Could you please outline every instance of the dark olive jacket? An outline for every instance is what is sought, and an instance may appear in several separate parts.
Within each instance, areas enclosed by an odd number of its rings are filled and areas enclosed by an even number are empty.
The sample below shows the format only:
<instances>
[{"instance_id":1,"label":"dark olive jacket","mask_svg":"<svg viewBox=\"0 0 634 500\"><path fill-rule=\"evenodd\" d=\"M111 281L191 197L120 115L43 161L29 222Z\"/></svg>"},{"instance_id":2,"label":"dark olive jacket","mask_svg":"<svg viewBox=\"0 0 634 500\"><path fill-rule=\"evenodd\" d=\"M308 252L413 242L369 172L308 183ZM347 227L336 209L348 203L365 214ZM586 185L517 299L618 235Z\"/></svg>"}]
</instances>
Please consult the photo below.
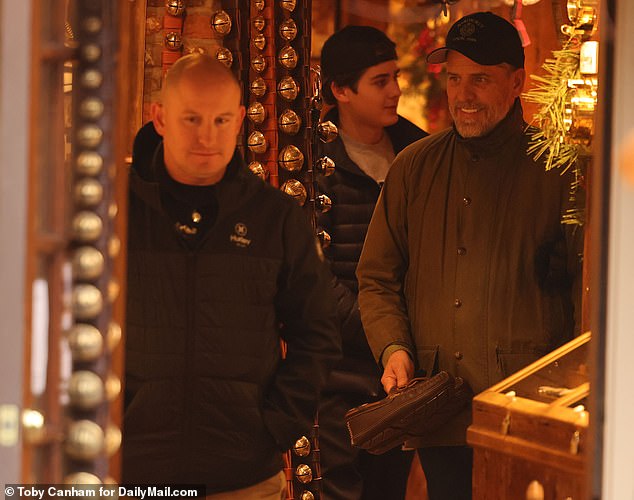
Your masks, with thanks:
<instances>
[{"instance_id":1,"label":"dark olive jacket","mask_svg":"<svg viewBox=\"0 0 634 500\"><path fill-rule=\"evenodd\" d=\"M340 351L329 272L319 256L314 235L300 207L293 200L251 174L236 153L223 180L215 186L218 214L210 229L193 248L186 244L162 205L154 170L132 171L130 177L126 367L126 405L124 421L123 483L206 484L209 492L235 490L260 482L281 470L281 452L311 430L318 394L333 363L338 359ZM280 339L287 341L287 358L281 359Z\"/></svg>"},{"instance_id":2,"label":"dark olive jacket","mask_svg":"<svg viewBox=\"0 0 634 500\"><path fill-rule=\"evenodd\" d=\"M402 151L391 167L371 222L358 269L361 315L369 342L377 360L389 344L401 344L413 353L417 366L429 374L441 369L466 379L476 394L548 352L573 336L573 301L571 295L573 279L579 275L581 232L561 223L568 199L569 182L559 171L545 171L543 163L526 154L531 132L526 131L519 100L507 117L485 138L462 139L453 128L420 140ZM463 444L471 412L467 411L415 446Z\"/></svg>"}]
</instances>

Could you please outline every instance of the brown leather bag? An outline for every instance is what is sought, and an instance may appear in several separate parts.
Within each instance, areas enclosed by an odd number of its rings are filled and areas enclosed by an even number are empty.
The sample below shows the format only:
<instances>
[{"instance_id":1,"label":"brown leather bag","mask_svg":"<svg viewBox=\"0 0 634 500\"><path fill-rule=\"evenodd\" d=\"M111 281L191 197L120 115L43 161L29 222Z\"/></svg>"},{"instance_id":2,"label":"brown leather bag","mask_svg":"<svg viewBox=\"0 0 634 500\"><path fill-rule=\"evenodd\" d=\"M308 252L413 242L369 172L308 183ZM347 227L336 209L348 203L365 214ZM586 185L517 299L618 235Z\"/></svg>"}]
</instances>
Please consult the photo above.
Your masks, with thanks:
<instances>
[{"instance_id":1,"label":"brown leather bag","mask_svg":"<svg viewBox=\"0 0 634 500\"><path fill-rule=\"evenodd\" d=\"M422 436L436 430L445 422L460 411L471 401L473 394L468 385L459 377L455 378L443 370L433 377L412 379L406 386L392 390L388 396L381 400L373 403L367 403L347 411L345 418L352 445L364 449L373 454L381 454L412 438Z\"/></svg>"}]
</instances>

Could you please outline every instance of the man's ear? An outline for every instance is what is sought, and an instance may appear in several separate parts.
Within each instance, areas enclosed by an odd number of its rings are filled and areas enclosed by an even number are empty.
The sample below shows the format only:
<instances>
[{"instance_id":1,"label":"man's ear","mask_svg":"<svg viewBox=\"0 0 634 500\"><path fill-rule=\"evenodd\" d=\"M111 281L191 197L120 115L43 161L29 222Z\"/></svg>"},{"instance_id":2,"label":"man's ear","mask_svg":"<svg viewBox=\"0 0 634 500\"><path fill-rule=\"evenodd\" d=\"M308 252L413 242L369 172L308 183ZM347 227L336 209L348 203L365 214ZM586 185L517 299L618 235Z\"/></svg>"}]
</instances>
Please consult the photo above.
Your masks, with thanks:
<instances>
[{"instance_id":1,"label":"man's ear","mask_svg":"<svg viewBox=\"0 0 634 500\"><path fill-rule=\"evenodd\" d=\"M512 76L513 80L513 90L515 97L519 97L523 91L526 77L526 73L525 69L521 68L515 71Z\"/></svg>"},{"instance_id":2,"label":"man's ear","mask_svg":"<svg viewBox=\"0 0 634 500\"><path fill-rule=\"evenodd\" d=\"M349 99L349 94L351 90L348 86L338 86L335 82L331 82L331 91L335 99L339 102L349 102L350 98Z\"/></svg>"},{"instance_id":3,"label":"man's ear","mask_svg":"<svg viewBox=\"0 0 634 500\"><path fill-rule=\"evenodd\" d=\"M165 128L164 109L161 103L153 102L150 109L151 118L153 122L155 128L158 134L162 136L164 135Z\"/></svg>"},{"instance_id":4,"label":"man's ear","mask_svg":"<svg viewBox=\"0 0 634 500\"><path fill-rule=\"evenodd\" d=\"M241 105L239 109L239 113L237 118L236 129L236 134L238 134L242 125L244 118L246 114L246 110L244 105Z\"/></svg>"}]
</instances>

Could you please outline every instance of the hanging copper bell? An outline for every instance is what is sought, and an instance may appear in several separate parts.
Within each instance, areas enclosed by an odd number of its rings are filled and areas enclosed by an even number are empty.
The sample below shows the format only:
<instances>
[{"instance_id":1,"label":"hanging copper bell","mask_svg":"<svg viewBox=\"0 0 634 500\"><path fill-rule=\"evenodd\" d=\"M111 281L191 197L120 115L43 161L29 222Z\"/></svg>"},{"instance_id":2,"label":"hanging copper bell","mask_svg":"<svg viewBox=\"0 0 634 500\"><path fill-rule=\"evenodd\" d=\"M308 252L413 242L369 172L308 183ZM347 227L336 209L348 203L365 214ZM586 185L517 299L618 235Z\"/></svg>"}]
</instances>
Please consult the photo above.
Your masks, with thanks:
<instances>
[{"instance_id":1,"label":"hanging copper bell","mask_svg":"<svg viewBox=\"0 0 634 500\"><path fill-rule=\"evenodd\" d=\"M278 121L280 130L285 133L289 135L294 135L298 133L301 127L301 119L295 111L290 109L286 109L280 116Z\"/></svg>"},{"instance_id":2,"label":"hanging copper bell","mask_svg":"<svg viewBox=\"0 0 634 500\"><path fill-rule=\"evenodd\" d=\"M309 455L311 448L310 441L306 436L302 436L301 438L296 441L293 447L293 451L297 456L304 457Z\"/></svg>"},{"instance_id":3,"label":"hanging copper bell","mask_svg":"<svg viewBox=\"0 0 634 500\"><path fill-rule=\"evenodd\" d=\"M103 272L105 264L105 260L103 254L96 248L92 246L81 246L74 251L72 258L72 270L74 279L85 280L96 280Z\"/></svg>"},{"instance_id":4,"label":"hanging copper bell","mask_svg":"<svg viewBox=\"0 0 634 500\"><path fill-rule=\"evenodd\" d=\"M266 110L264 106L259 102L255 101L248 106L247 112L247 116L252 123L256 124L260 124L264 122L266 118Z\"/></svg>"},{"instance_id":5,"label":"hanging copper bell","mask_svg":"<svg viewBox=\"0 0 634 500\"><path fill-rule=\"evenodd\" d=\"M260 161L253 161L249 163L248 167L252 173L253 173L258 176L261 180L266 181L266 180L268 176L268 172Z\"/></svg>"},{"instance_id":6,"label":"hanging copper bell","mask_svg":"<svg viewBox=\"0 0 634 500\"><path fill-rule=\"evenodd\" d=\"M331 237L328 232L322 229L323 230L318 231L317 233L317 237L323 249L324 248L328 248L331 242Z\"/></svg>"},{"instance_id":7,"label":"hanging copper bell","mask_svg":"<svg viewBox=\"0 0 634 500\"><path fill-rule=\"evenodd\" d=\"M73 360L80 362L94 361L102 354L103 348L103 337L97 328L92 325L83 323L77 323L71 327L66 336Z\"/></svg>"},{"instance_id":8,"label":"hanging copper bell","mask_svg":"<svg viewBox=\"0 0 634 500\"><path fill-rule=\"evenodd\" d=\"M264 49L266 45L266 38L264 34L262 33L258 33L253 37L252 42L255 47L260 50L264 50Z\"/></svg>"},{"instance_id":9,"label":"hanging copper bell","mask_svg":"<svg viewBox=\"0 0 634 500\"><path fill-rule=\"evenodd\" d=\"M294 69L297 65L298 61L298 57L297 53L293 47L289 45L281 48L278 57L278 61L284 68L289 69Z\"/></svg>"},{"instance_id":10,"label":"hanging copper bell","mask_svg":"<svg viewBox=\"0 0 634 500\"><path fill-rule=\"evenodd\" d=\"M216 59L220 62L224 64L225 66L230 68L233 62L233 55L231 51L227 48L221 46L216 53Z\"/></svg>"},{"instance_id":11,"label":"hanging copper bell","mask_svg":"<svg viewBox=\"0 0 634 500\"><path fill-rule=\"evenodd\" d=\"M182 46L182 38L180 33L174 31L166 33L165 38L165 46L170 50L174 51L179 50Z\"/></svg>"},{"instance_id":12,"label":"hanging copper bell","mask_svg":"<svg viewBox=\"0 0 634 500\"><path fill-rule=\"evenodd\" d=\"M279 33L281 38L289 42L295 39L297 35L298 30L297 25L293 19L289 18L281 23L279 27Z\"/></svg>"},{"instance_id":13,"label":"hanging copper bell","mask_svg":"<svg viewBox=\"0 0 634 500\"><path fill-rule=\"evenodd\" d=\"M313 477L312 471L310 467L306 464L301 464L297 466L295 472L295 476L298 481L303 484L306 484L312 481Z\"/></svg>"},{"instance_id":14,"label":"hanging copper bell","mask_svg":"<svg viewBox=\"0 0 634 500\"><path fill-rule=\"evenodd\" d=\"M288 145L282 149L278 157L278 162L281 167L288 171L292 172L301 170L304 162L304 156L302 152L296 146L292 145Z\"/></svg>"},{"instance_id":15,"label":"hanging copper bell","mask_svg":"<svg viewBox=\"0 0 634 500\"><path fill-rule=\"evenodd\" d=\"M321 141L325 143L330 143L334 141L338 136L338 130L336 126L333 122L329 121L325 121L319 123L317 127L317 133Z\"/></svg>"},{"instance_id":16,"label":"hanging copper bell","mask_svg":"<svg viewBox=\"0 0 634 500\"><path fill-rule=\"evenodd\" d=\"M265 137L263 133L259 131L253 131L248 138L248 148L253 152L258 154L265 153L267 149L267 142Z\"/></svg>"},{"instance_id":17,"label":"hanging copper bell","mask_svg":"<svg viewBox=\"0 0 634 500\"><path fill-rule=\"evenodd\" d=\"M283 183L283 184L280 188L283 192L295 199L301 207L304 205L307 197L307 193L305 188L300 181L294 179L290 179Z\"/></svg>"},{"instance_id":18,"label":"hanging copper bell","mask_svg":"<svg viewBox=\"0 0 634 500\"><path fill-rule=\"evenodd\" d=\"M336 169L335 163L332 159L327 156L322 156L317 162L315 167L318 172L327 177L331 175L335 172L335 167Z\"/></svg>"},{"instance_id":19,"label":"hanging copper bell","mask_svg":"<svg viewBox=\"0 0 634 500\"><path fill-rule=\"evenodd\" d=\"M89 420L79 420L71 424L69 428L65 445L65 451L72 458L83 461L90 461L95 459L100 455L103 450L104 444L104 433L100 426L94 422Z\"/></svg>"},{"instance_id":20,"label":"hanging copper bell","mask_svg":"<svg viewBox=\"0 0 634 500\"><path fill-rule=\"evenodd\" d=\"M265 25L265 21L264 17L260 16L255 16L252 21L254 29L258 31L262 31L264 29Z\"/></svg>"},{"instance_id":21,"label":"hanging copper bell","mask_svg":"<svg viewBox=\"0 0 634 500\"><path fill-rule=\"evenodd\" d=\"M180 16L184 13L185 9L185 5L183 0L166 0L166 12L173 16Z\"/></svg>"},{"instance_id":22,"label":"hanging copper bell","mask_svg":"<svg viewBox=\"0 0 634 500\"><path fill-rule=\"evenodd\" d=\"M226 36L231 31L232 25L231 19L228 13L223 10L215 12L211 20L211 25L213 29L216 33L222 37Z\"/></svg>"},{"instance_id":23,"label":"hanging copper bell","mask_svg":"<svg viewBox=\"0 0 634 500\"><path fill-rule=\"evenodd\" d=\"M283 98L288 101L292 101L296 99L299 93L299 89L298 85L292 77L288 76L282 78L279 82L277 88L279 95Z\"/></svg>"},{"instance_id":24,"label":"hanging copper bell","mask_svg":"<svg viewBox=\"0 0 634 500\"><path fill-rule=\"evenodd\" d=\"M263 73L266 68L266 62L265 58L261 55L256 55L251 61L251 66L253 70L257 73Z\"/></svg>"},{"instance_id":25,"label":"hanging copper bell","mask_svg":"<svg viewBox=\"0 0 634 500\"><path fill-rule=\"evenodd\" d=\"M250 87L250 91L251 95L257 98L263 97L266 93L267 87L265 80L261 77L257 77L251 82Z\"/></svg>"}]
</instances>

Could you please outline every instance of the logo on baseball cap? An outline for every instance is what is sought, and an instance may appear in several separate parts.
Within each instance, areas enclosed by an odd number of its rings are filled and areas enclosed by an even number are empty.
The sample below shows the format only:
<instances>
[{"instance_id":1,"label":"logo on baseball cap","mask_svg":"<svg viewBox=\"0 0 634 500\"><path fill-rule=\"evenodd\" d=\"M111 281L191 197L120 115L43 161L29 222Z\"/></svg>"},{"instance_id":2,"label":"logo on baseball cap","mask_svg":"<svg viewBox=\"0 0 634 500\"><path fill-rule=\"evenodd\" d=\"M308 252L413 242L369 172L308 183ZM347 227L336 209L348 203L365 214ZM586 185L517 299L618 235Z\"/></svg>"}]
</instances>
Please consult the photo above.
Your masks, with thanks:
<instances>
[{"instance_id":1,"label":"logo on baseball cap","mask_svg":"<svg viewBox=\"0 0 634 500\"><path fill-rule=\"evenodd\" d=\"M427 56L427 63L446 63L448 51L453 50L458 52L481 65L495 65L503 63L507 63L516 68L523 68L525 59L523 46L518 32L510 22L490 12L478 12L466 16L460 19L452 26L447 35L445 47L436 49Z\"/></svg>"}]
</instances>

